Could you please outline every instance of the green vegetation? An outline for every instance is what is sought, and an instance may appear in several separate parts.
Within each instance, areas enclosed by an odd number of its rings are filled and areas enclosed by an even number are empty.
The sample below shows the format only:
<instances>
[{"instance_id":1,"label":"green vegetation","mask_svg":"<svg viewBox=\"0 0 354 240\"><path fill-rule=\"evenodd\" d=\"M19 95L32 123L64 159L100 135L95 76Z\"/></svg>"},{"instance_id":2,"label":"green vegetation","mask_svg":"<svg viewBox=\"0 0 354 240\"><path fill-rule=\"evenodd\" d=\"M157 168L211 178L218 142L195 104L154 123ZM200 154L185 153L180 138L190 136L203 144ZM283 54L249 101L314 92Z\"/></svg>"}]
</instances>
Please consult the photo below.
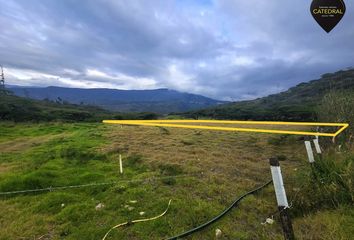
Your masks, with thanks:
<instances>
[{"instance_id":1,"label":"green vegetation","mask_svg":"<svg viewBox=\"0 0 354 240\"><path fill-rule=\"evenodd\" d=\"M194 118L232 119L245 120L260 120L305 121L312 121L317 119L316 110L324 95L332 91L341 90L354 91L354 69L348 70L325 74L318 80L313 80L307 83L302 83L284 92L253 100L247 101L243 101L231 103L196 111L192 111L182 114L182 116Z\"/></svg>"},{"instance_id":2,"label":"green vegetation","mask_svg":"<svg viewBox=\"0 0 354 240\"><path fill-rule=\"evenodd\" d=\"M325 95L321 103L317 109L317 115L320 121L327 122L339 122L348 123L349 125L345 132L342 133L337 140L337 143L349 148L353 145L354 141L354 91L346 89L348 90L342 90L332 91Z\"/></svg>"},{"instance_id":3,"label":"green vegetation","mask_svg":"<svg viewBox=\"0 0 354 240\"><path fill-rule=\"evenodd\" d=\"M312 169L301 174L298 180L304 185L303 187L304 191L298 197L298 201L295 208L293 208L304 213L311 211L312 212L325 209L334 209L345 204L349 206L354 204L354 158L354 154L345 154L345 156L337 156L335 160L332 155L326 156L321 159L317 159Z\"/></svg>"},{"instance_id":4,"label":"green vegetation","mask_svg":"<svg viewBox=\"0 0 354 240\"><path fill-rule=\"evenodd\" d=\"M312 190L310 185L301 187L304 182L311 182L311 170L307 163L302 141L298 138L260 134L202 131L168 128L168 134L160 128L132 126L118 126L93 123L20 123L2 122L0 126L0 149L0 192L8 191L117 181L116 184L69 189L48 192L8 195L0 197L0 239L89 239L101 239L107 230L116 224L130 220L154 216L161 213L166 207L169 199L172 199L171 208L165 216L157 220L116 229L112 231L108 239L164 239L196 226L215 216L231 203L235 198L270 179L269 163L265 160L270 156L280 156L288 194L290 200L295 199L294 206L291 210L294 216L294 229L297 236L302 239L316 239L307 236L316 236L320 239L334 239L328 236L339 236L343 239L350 239L353 233L350 225L353 221L352 201L349 196L353 197L352 178L352 168L348 164L354 158L339 158L343 165L335 164L338 175L334 174L326 183L332 182L341 187L335 190L329 188L327 192L322 192L318 183L318 190ZM282 233L278 219L273 225L262 225L266 218L277 209L273 188L270 186L257 194L249 197L228 215L220 221L206 229L193 235L187 239L214 239L215 229L220 228L223 233L221 239L282 239ZM124 174L119 174L118 153L123 155ZM342 192L350 187L349 194L340 196L335 205L331 204L338 192ZM328 167L321 167L324 177L333 166L329 163ZM186 178L172 178L180 175L193 175ZM99 203L105 204L101 209L95 210ZM140 182L127 182L122 180L140 180ZM321 200L325 195L325 203L314 202ZM164 177L153 181L151 177ZM321 207L315 211L313 205ZM139 212L146 212L142 217ZM299 192L294 190L300 188Z\"/></svg>"},{"instance_id":5,"label":"green vegetation","mask_svg":"<svg viewBox=\"0 0 354 240\"><path fill-rule=\"evenodd\" d=\"M2 92L0 94L0 120L14 121L18 122L29 121L35 122L52 121L87 122L97 122L106 119L155 119L159 116L154 113L113 113L95 106L79 105L75 105L60 101L55 102L51 101L42 101L19 97L12 95L11 92Z\"/></svg>"},{"instance_id":6,"label":"green vegetation","mask_svg":"<svg viewBox=\"0 0 354 240\"><path fill-rule=\"evenodd\" d=\"M339 90L335 91L332 91L324 96L322 103L317 110L320 121L341 122L349 123L349 127L336 139L335 143L327 147L326 157L315 163L312 176L321 194L325 194L320 198L327 203L321 205L331 205L332 207L336 207L342 204L354 204L354 156L353 152L354 120L354 92L349 90Z\"/></svg>"},{"instance_id":7,"label":"green vegetation","mask_svg":"<svg viewBox=\"0 0 354 240\"><path fill-rule=\"evenodd\" d=\"M157 220L124 227L113 230L107 239L164 239L199 225L212 218L232 203L235 198L270 179L268 158L275 156L280 160L286 189L288 196L295 234L298 239L351 239L354 234L354 152L353 139L354 111L354 94L351 90L353 69L323 76L321 80L300 85L284 93L249 102L242 102L246 107L239 111L227 106L220 107L220 115L214 112L212 116L230 118L242 116L246 119L267 119L294 120L315 119L328 122L348 122L351 126L337 139L320 138L321 146L325 149L323 156L316 156L316 162L312 167L308 164L302 137L296 136L234 132L202 131L173 128L107 125L95 122L104 118L121 119L150 119L158 117L152 113L129 114L112 113L95 107L33 100L16 97L8 93L0 93L0 119L5 121L0 121L0 192L89 184L89 186L51 191L0 195L0 239L101 239L112 226L125 221L155 216L166 208L168 201L172 199L171 207L165 216ZM241 204L222 220L187 239L215 239L215 229L220 228L223 233L221 239L283 239L280 224L276 214L274 224L261 224L277 210L273 187L269 186L255 195L246 198ZM124 174L119 174L118 154L123 156ZM287 111L277 111L286 105ZM299 111L294 111L294 106L299 106ZM302 111L309 106L310 111Z\"/></svg>"},{"instance_id":8,"label":"green vegetation","mask_svg":"<svg viewBox=\"0 0 354 240\"><path fill-rule=\"evenodd\" d=\"M48 99L58 102L63 102L67 101L71 103L80 104L93 104L107 110L123 112L153 112L161 114L166 114L172 112L182 112L214 106L223 102L199 95L181 92L169 89L137 90L100 89L87 89L73 88L57 87L53 86L41 88L35 87L10 87L10 89L15 95L40 100Z\"/></svg>"},{"instance_id":9,"label":"green vegetation","mask_svg":"<svg viewBox=\"0 0 354 240\"><path fill-rule=\"evenodd\" d=\"M332 210L331 214L322 219L322 221L332 221L334 222L341 221L341 213L344 209L354 216L352 209L354 204L354 167L353 136L354 112L353 108L354 102L354 92L346 90L338 90L330 92L324 96L322 103L317 109L318 118L322 121L327 122L343 122L351 124L349 128L337 138L335 142L324 141L324 145L326 146L326 150L323 156L318 156L311 169L308 169L294 176L296 180L301 185L302 191L297 196L293 213L296 216L303 216L311 212L318 215L325 214L327 210ZM353 227L345 228L353 224L353 219L344 217L342 231L350 233L353 237L354 233ZM328 239L334 238L337 239L348 239L341 234L339 235L329 235ZM334 209L339 213L337 219L335 218Z\"/></svg>"}]
</instances>

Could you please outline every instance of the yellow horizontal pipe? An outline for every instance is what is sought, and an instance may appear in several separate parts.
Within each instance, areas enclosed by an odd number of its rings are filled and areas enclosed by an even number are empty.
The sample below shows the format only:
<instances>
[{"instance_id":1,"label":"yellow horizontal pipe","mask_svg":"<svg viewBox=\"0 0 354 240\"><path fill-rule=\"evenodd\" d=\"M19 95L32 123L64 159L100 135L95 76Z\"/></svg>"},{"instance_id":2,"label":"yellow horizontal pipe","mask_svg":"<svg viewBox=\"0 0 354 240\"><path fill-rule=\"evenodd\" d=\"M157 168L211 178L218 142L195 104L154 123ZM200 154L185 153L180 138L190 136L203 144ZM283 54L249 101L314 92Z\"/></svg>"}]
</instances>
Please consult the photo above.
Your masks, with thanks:
<instances>
[{"instance_id":1,"label":"yellow horizontal pipe","mask_svg":"<svg viewBox=\"0 0 354 240\"><path fill-rule=\"evenodd\" d=\"M347 128L350 124L342 123L318 123L286 122L255 121L234 121L212 120L104 120L103 123L114 124L137 125L165 127L185 128L190 129L204 129L213 130L230 131L253 132L267 133L282 134L305 135L314 136L320 136L335 137ZM173 124L169 123L227 123L250 124L287 125L310 126L336 126L341 127L337 132L333 133L325 133L302 131L273 130L267 129L241 128L222 127L212 126L185 125Z\"/></svg>"},{"instance_id":2,"label":"yellow horizontal pipe","mask_svg":"<svg viewBox=\"0 0 354 240\"><path fill-rule=\"evenodd\" d=\"M336 132L334 137L338 135L342 132L348 127L349 127L349 124L346 124Z\"/></svg>"},{"instance_id":3,"label":"yellow horizontal pipe","mask_svg":"<svg viewBox=\"0 0 354 240\"><path fill-rule=\"evenodd\" d=\"M129 122L135 122L156 123L209 123L230 124L245 124L266 125L288 125L307 126L348 126L348 124L346 123L329 123L307 122L291 122L269 121L248 121L226 120L103 120L106 121Z\"/></svg>"}]
</instances>

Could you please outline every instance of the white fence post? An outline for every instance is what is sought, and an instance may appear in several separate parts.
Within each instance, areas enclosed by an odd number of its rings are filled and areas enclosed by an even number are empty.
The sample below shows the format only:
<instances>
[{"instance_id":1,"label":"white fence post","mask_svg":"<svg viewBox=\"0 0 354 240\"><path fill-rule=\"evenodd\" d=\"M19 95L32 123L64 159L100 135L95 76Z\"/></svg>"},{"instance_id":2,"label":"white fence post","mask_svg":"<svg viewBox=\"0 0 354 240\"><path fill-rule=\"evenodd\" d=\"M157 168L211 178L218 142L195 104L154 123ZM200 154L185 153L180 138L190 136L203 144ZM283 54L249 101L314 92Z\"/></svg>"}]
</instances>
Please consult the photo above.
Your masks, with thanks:
<instances>
[{"instance_id":1,"label":"white fence post","mask_svg":"<svg viewBox=\"0 0 354 240\"><path fill-rule=\"evenodd\" d=\"M319 143L319 139L317 135L315 139L313 139L313 140L317 154L322 154L322 153Z\"/></svg>"},{"instance_id":2,"label":"white fence post","mask_svg":"<svg viewBox=\"0 0 354 240\"><path fill-rule=\"evenodd\" d=\"M119 154L119 159L120 171L121 175L123 173L123 169L122 158L121 154Z\"/></svg>"},{"instance_id":3,"label":"white fence post","mask_svg":"<svg viewBox=\"0 0 354 240\"><path fill-rule=\"evenodd\" d=\"M308 159L311 164L315 162L314 155L312 150L311 143L310 141L305 141L305 145L308 157Z\"/></svg>"},{"instance_id":4,"label":"white fence post","mask_svg":"<svg viewBox=\"0 0 354 240\"><path fill-rule=\"evenodd\" d=\"M270 158L269 160L271 168L271 171L276 197L281 222L284 235L284 239L289 240L293 240L295 239L291 221L288 209L289 209L289 207L285 190L283 182L283 180L279 163L278 159L274 158Z\"/></svg>"}]
</instances>

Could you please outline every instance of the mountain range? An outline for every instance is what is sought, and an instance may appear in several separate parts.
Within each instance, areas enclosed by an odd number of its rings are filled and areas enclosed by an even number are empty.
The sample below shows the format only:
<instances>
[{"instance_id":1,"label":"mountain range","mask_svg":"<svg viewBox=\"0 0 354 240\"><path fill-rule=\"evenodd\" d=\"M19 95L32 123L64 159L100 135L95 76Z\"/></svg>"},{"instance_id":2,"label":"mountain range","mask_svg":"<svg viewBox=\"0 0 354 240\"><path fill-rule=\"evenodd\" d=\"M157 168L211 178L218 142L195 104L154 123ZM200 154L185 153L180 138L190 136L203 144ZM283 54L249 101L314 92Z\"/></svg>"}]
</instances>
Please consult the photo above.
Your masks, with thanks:
<instances>
[{"instance_id":1,"label":"mountain range","mask_svg":"<svg viewBox=\"0 0 354 240\"><path fill-rule=\"evenodd\" d=\"M72 104L89 105L97 106L111 111L122 112L153 112L165 114L172 112L182 112L206 108L211 106L215 106L226 102L216 100L199 95L181 92L168 89L142 90L128 90L106 89L88 89L72 88L56 87L52 86L43 88L37 87L7 86L7 88L17 96L40 100L46 100L63 102L67 102Z\"/></svg>"},{"instance_id":2,"label":"mountain range","mask_svg":"<svg viewBox=\"0 0 354 240\"><path fill-rule=\"evenodd\" d=\"M316 112L318 108L322 103L322 99L324 96L332 91L340 91L345 94L354 92L354 68L348 68L347 70L343 70L332 73L323 74L320 79L313 80L301 83L283 92L256 99L252 100L228 103L218 106L195 111L191 111L181 114L183 117L202 118L227 119L254 120L276 120L280 121L284 120L291 121L312 121L317 119Z\"/></svg>"},{"instance_id":3,"label":"mountain range","mask_svg":"<svg viewBox=\"0 0 354 240\"><path fill-rule=\"evenodd\" d=\"M301 83L283 92L252 100L227 103L198 95L185 93L167 89L145 90L86 89L54 87L41 88L13 86L7 87L15 96L10 94L4 95L0 105L0 119L13 119L8 117L17 109L31 113L30 109L35 109L39 119L45 119L49 117L42 117L54 113L62 119L76 120L81 119L100 119L102 115L116 119L126 119L155 118L159 115L151 113L174 113L181 117L194 118L235 119L246 120L313 121L317 119L316 112L318 108L322 103L322 98L332 91L340 91L345 94L354 92L354 68L331 73L326 73L318 79ZM117 111L132 113L131 114L113 113ZM133 112L145 112L139 116ZM102 107L109 110L98 110ZM87 105L94 105L94 108Z\"/></svg>"}]
</instances>

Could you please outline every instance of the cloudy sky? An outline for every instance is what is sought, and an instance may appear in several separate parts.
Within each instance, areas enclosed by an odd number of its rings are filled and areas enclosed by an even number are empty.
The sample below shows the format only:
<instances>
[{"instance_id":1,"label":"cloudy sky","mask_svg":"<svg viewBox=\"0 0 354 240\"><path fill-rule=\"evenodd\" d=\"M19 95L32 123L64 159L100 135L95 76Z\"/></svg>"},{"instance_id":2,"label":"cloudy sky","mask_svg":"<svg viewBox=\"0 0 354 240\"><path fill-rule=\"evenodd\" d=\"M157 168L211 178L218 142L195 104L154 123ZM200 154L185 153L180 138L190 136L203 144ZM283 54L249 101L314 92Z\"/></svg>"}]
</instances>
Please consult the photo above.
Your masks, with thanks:
<instances>
[{"instance_id":1,"label":"cloudy sky","mask_svg":"<svg viewBox=\"0 0 354 240\"><path fill-rule=\"evenodd\" d=\"M248 99L266 95L284 90L301 82L318 78L321 74L347 68L354 65L354 2L346 0L347 10L346 15L333 31L328 34L319 27L310 14L310 0L273 0L269 1L251 0L58 0L0 0L0 64L4 65L8 84L40 86L47 86L51 85L88 88L99 87L125 89L144 89L167 88L201 94L218 99L231 100Z\"/></svg>"}]
</instances>

